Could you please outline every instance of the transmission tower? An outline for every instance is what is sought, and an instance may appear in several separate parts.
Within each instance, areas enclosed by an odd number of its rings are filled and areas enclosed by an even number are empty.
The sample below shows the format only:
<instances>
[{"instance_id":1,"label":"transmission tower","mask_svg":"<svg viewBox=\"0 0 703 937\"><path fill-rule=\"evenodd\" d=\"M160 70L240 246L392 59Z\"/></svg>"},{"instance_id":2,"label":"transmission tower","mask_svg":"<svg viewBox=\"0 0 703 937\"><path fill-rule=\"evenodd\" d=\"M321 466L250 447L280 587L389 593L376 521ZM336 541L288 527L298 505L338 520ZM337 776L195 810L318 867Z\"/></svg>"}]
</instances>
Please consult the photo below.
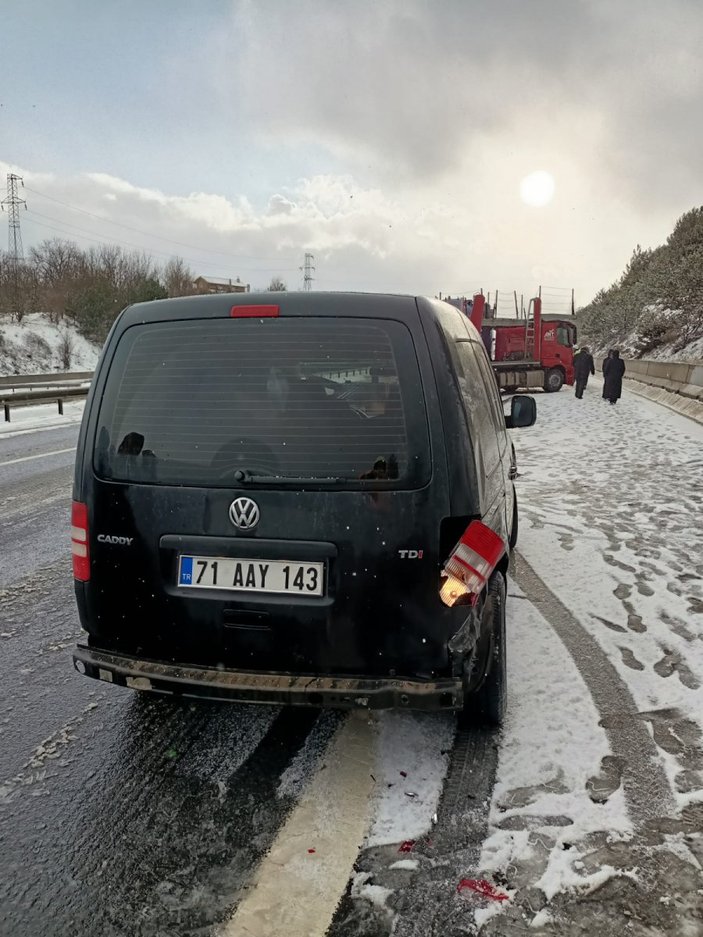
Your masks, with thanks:
<instances>
[{"instance_id":1,"label":"transmission tower","mask_svg":"<svg viewBox=\"0 0 703 937\"><path fill-rule=\"evenodd\" d=\"M16 265L23 260L23 249L20 224L20 206L24 205L26 210L26 201L20 198L18 193L19 189L18 183L24 188L23 178L8 172L7 179L7 196L1 203L4 211L4 206L8 206L9 225L8 234L8 249L11 261Z\"/></svg>"},{"instance_id":2,"label":"transmission tower","mask_svg":"<svg viewBox=\"0 0 703 937\"><path fill-rule=\"evenodd\" d=\"M312 274L315 270L314 264L313 266L314 254L305 252L304 266L300 268L304 273L303 282L303 287L304 291L310 291L312 287L312 282L314 278Z\"/></svg>"}]
</instances>

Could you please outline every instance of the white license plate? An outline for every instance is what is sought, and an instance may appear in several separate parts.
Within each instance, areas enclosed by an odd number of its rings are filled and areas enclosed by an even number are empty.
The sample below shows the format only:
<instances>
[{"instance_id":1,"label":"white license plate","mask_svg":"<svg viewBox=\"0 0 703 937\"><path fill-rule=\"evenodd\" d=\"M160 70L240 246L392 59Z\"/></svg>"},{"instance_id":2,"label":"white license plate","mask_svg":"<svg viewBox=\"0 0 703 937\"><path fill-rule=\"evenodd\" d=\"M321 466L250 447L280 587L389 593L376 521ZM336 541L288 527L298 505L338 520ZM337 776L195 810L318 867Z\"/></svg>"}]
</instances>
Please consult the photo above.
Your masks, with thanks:
<instances>
[{"instance_id":1,"label":"white license plate","mask_svg":"<svg viewBox=\"0 0 703 937\"><path fill-rule=\"evenodd\" d=\"M223 557L180 555L179 560L178 587L215 589L265 593L319 596L324 595L324 563L264 560L260 559L236 559Z\"/></svg>"}]
</instances>

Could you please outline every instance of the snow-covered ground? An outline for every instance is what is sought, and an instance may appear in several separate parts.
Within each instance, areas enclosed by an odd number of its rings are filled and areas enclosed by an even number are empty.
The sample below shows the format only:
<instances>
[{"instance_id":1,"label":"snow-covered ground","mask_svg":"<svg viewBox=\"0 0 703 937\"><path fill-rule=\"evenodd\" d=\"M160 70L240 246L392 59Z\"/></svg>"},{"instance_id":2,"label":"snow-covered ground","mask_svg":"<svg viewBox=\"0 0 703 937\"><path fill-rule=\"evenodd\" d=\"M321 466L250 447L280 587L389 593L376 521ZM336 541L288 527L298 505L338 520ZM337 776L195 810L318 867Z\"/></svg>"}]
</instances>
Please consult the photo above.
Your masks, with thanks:
<instances>
[{"instance_id":1,"label":"snow-covered ground","mask_svg":"<svg viewBox=\"0 0 703 937\"><path fill-rule=\"evenodd\" d=\"M0 376L22 374L46 373L64 371L92 371L96 365L100 348L80 335L73 325L63 321L60 325L53 324L43 313L33 313L25 316L20 324L5 316L0 317Z\"/></svg>"}]
</instances>

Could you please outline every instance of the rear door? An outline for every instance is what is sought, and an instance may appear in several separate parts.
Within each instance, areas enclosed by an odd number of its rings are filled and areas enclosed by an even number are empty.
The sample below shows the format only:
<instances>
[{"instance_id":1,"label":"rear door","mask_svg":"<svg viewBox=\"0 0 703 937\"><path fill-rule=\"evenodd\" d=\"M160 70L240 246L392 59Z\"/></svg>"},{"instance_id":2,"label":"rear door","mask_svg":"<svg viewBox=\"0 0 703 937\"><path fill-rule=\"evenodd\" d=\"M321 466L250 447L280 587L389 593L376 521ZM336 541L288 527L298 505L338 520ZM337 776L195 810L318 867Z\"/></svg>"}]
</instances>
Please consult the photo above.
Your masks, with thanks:
<instances>
[{"instance_id":1,"label":"rear door","mask_svg":"<svg viewBox=\"0 0 703 937\"><path fill-rule=\"evenodd\" d=\"M419 356L426 354L413 333L413 321L348 315L285 315L275 316L192 319L132 325L119 337L94 432L91 535L94 578L85 590L94 643L154 658L264 670L354 673L430 670L446 661L446 646L416 624L431 620L437 601L439 518L444 514L441 489L430 484L434 472Z\"/></svg>"}]
</instances>

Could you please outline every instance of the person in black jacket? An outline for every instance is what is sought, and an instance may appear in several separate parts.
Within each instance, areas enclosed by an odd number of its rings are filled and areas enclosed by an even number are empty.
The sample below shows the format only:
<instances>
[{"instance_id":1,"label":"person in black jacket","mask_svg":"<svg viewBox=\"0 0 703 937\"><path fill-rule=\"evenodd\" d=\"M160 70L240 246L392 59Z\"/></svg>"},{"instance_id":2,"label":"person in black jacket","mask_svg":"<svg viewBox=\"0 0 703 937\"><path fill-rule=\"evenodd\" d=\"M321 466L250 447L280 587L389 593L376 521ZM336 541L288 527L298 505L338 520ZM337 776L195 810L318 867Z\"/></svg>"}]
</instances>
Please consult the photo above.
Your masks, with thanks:
<instances>
[{"instance_id":1,"label":"person in black jacket","mask_svg":"<svg viewBox=\"0 0 703 937\"><path fill-rule=\"evenodd\" d=\"M606 363L612 356L612 349L608 349L606 357L603 359L602 366L602 372L605 376L605 367ZM603 399L606 399L605 386L605 381L603 385L602 395Z\"/></svg>"},{"instance_id":2,"label":"person in black jacket","mask_svg":"<svg viewBox=\"0 0 703 937\"><path fill-rule=\"evenodd\" d=\"M622 381L625 370L625 363L620 357L619 350L613 349L610 355L603 364L604 384L603 397L608 400L612 405L616 404L622 393Z\"/></svg>"},{"instance_id":3,"label":"person in black jacket","mask_svg":"<svg viewBox=\"0 0 703 937\"><path fill-rule=\"evenodd\" d=\"M577 399L582 399L584 391L588 382L589 375L595 375L595 369L594 360L587 345L583 346L574 359L575 391L575 395Z\"/></svg>"}]
</instances>

